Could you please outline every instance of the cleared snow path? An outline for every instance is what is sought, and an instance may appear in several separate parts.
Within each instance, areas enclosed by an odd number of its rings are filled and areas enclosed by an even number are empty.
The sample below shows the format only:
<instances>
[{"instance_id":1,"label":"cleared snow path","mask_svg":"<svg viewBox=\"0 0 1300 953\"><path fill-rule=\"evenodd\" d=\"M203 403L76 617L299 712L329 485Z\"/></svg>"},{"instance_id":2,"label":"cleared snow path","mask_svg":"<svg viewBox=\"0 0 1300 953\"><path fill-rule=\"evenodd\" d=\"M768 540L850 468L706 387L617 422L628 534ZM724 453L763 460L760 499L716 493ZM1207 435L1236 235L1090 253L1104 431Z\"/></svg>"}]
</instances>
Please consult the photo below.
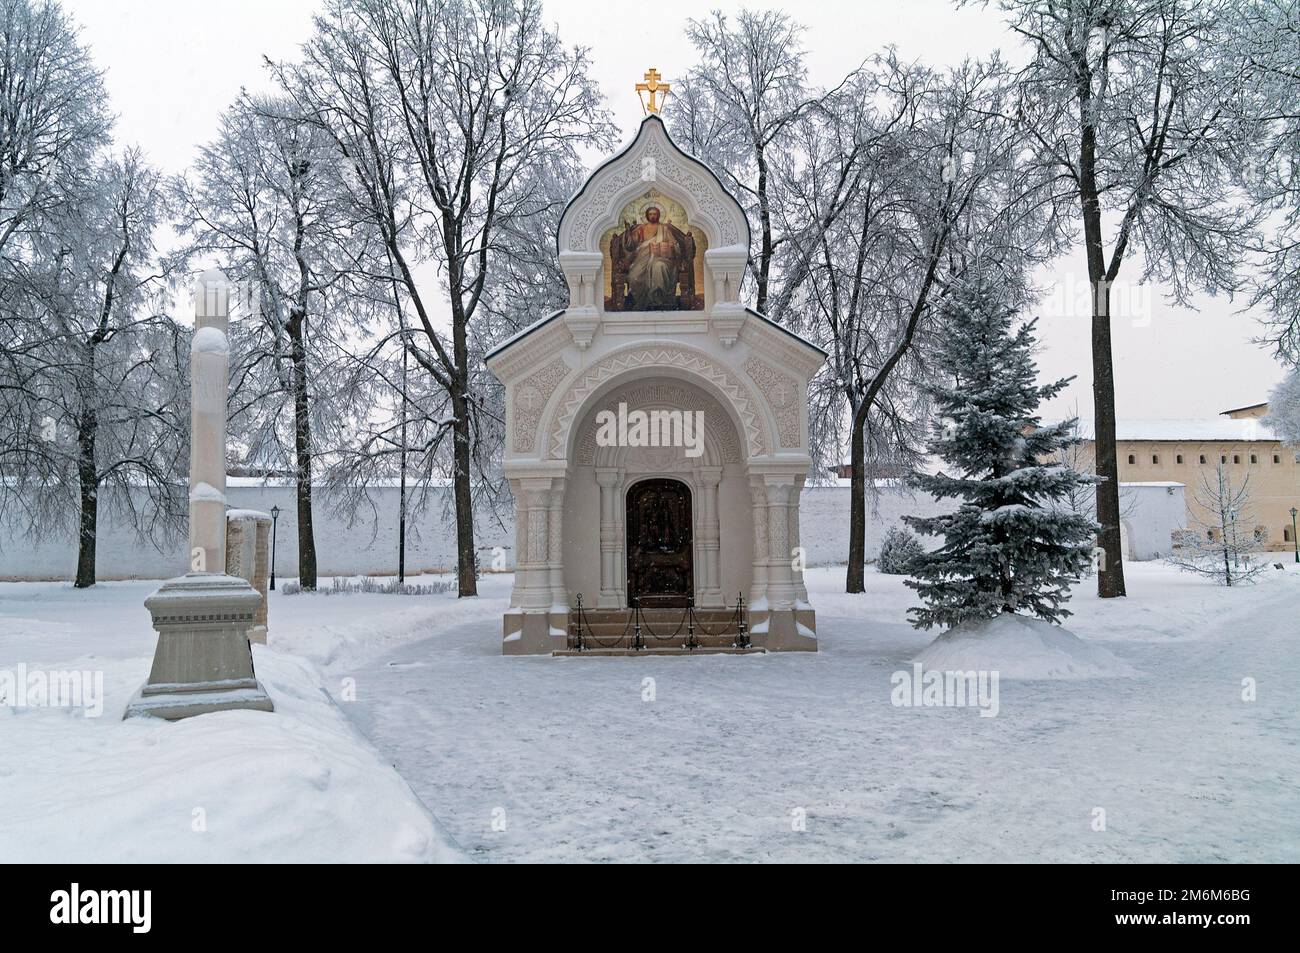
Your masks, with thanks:
<instances>
[{"instance_id":1,"label":"cleared snow path","mask_svg":"<svg viewBox=\"0 0 1300 953\"><path fill-rule=\"evenodd\" d=\"M897 708L890 703L890 678L934 638L898 621L914 597L897 578L870 574L865 597L839 594L843 569L809 572L822 647L816 655L616 659L502 658L497 616L460 623L345 672L336 661L328 671L356 679L357 701L342 705L466 851L490 861L590 860L1300 861L1300 574L1271 572L1260 586L1223 590L1155 563L1128 566L1130 598L1101 602L1083 584L1066 625L1086 641L1099 641L1140 673L1139 678L1001 682L999 716L982 718L975 708ZM1242 701L1242 678L1257 679L1258 700ZM1093 830L1097 808L1105 810L1105 831Z\"/></svg>"}]
</instances>

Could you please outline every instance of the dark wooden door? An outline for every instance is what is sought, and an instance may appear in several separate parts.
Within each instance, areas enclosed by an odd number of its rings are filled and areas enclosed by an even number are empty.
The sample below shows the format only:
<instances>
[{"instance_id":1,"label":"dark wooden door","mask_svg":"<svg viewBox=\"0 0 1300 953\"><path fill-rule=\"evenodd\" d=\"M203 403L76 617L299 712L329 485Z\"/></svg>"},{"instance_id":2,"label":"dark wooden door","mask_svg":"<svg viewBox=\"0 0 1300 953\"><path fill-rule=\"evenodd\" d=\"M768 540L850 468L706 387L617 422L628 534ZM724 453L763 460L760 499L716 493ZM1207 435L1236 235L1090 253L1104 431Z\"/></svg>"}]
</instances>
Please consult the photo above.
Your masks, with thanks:
<instances>
[{"instance_id":1,"label":"dark wooden door","mask_svg":"<svg viewBox=\"0 0 1300 953\"><path fill-rule=\"evenodd\" d=\"M693 589L693 545L690 491L684 483L670 479L653 479L637 483L628 491L626 512L628 600L639 597L641 607L686 606Z\"/></svg>"}]
</instances>

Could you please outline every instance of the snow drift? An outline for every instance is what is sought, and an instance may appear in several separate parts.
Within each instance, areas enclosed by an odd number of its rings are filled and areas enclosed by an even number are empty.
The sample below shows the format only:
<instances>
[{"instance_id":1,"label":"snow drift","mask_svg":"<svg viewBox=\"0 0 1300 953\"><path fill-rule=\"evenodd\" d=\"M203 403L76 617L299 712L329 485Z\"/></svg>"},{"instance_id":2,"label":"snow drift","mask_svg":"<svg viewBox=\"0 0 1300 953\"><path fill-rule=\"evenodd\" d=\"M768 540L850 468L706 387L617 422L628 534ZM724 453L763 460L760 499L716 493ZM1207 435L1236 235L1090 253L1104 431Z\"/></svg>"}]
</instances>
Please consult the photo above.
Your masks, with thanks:
<instances>
[{"instance_id":1,"label":"snow drift","mask_svg":"<svg viewBox=\"0 0 1300 953\"><path fill-rule=\"evenodd\" d=\"M1078 679L1134 676L1137 671L1102 647L1082 641L1070 631L1036 618L1003 613L993 620L964 623L941 634L915 658L926 670L997 671L1002 679Z\"/></svg>"}]
</instances>

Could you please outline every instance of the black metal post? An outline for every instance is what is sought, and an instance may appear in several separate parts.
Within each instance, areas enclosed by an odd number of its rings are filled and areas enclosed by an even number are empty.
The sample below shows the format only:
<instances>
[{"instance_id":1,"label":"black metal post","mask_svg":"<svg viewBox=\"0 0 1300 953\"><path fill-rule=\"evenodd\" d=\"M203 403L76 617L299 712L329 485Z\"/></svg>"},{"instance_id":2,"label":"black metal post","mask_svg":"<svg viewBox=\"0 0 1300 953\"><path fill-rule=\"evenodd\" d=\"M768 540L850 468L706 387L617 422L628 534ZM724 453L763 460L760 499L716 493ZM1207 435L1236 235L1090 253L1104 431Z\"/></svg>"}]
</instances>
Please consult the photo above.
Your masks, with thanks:
<instances>
[{"instance_id":1,"label":"black metal post","mask_svg":"<svg viewBox=\"0 0 1300 953\"><path fill-rule=\"evenodd\" d=\"M1297 536L1297 508L1293 506L1290 510L1293 522L1293 532L1292 537L1295 548L1295 561L1300 564L1300 537Z\"/></svg>"},{"instance_id":2,"label":"black metal post","mask_svg":"<svg viewBox=\"0 0 1300 953\"><path fill-rule=\"evenodd\" d=\"M689 650L694 650L698 645L694 632L695 626L694 597L693 593L688 596L687 618L688 630L688 637L686 647Z\"/></svg>"},{"instance_id":3,"label":"black metal post","mask_svg":"<svg viewBox=\"0 0 1300 953\"><path fill-rule=\"evenodd\" d=\"M738 625L739 633L737 641L738 648L748 648L752 645L748 633L747 618L745 611L743 596L743 592L739 592L737 605Z\"/></svg>"},{"instance_id":4,"label":"black metal post","mask_svg":"<svg viewBox=\"0 0 1300 953\"><path fill-rule=\"evenodd\" d=\"M580 652L584 650L584 646L582 633L583 617L583 596L579 592L576 597L576 621L571 626L576 637L575 642L575 649Z\"/></svg>"},{"instance_id":5,"label":"black metal post","mask_svg":"<svg viewBox=\"0 0 1300 953\"><path fill-rule=\"evenodd\" d=\"M271 560L269 589L273 591L276 589L275 562L277 528L278 524L278 518L280 511L278 507L273 505L271 509L271 514L273 522L273 526L271 546Z\"/></svg>"}]
</instances>

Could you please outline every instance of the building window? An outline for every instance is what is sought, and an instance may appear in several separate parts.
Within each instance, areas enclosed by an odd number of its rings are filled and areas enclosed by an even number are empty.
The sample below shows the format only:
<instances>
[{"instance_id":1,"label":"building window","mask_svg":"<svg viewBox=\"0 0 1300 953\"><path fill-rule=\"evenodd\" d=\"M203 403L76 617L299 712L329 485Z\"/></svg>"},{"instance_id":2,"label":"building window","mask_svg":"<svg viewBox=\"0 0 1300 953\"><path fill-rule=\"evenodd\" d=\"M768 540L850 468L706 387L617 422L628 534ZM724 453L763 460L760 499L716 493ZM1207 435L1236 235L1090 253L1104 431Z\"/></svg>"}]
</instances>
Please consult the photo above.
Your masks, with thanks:
<instances>
[{"instance_id":1,"label":"building window","mask_svg":"<svg viewBox=\"0 0 1300 953\"><path fill-rule=\"evenodd\" d=\"M1234 454L1233 457L1233 464L1236 465L1240 464L1240 455Z\"/></svg>"},{"instance_id":2,"label":"building window","mask_svg":"<svg viewBox=\"0 0 1300 953\"><path fill-rule=\"evenodd\" d=\"M1183 455L1179 454L1176 457L1176 464L1183 464L1184 460Z\"/></svg>"},{"instance_id":3,"label":"building window","mask_svg":"<svg viewBox=\"0 0 1300 953\"><path fill-rule=\"evenodd\" d=\"M1272 458L1273 465L1280 464L1280 459L1281 459L1279 454L1274 454Z\"/></svg>"},{"instance_id":4,"label":"building window","mask_svg":"<svg viewBox=\"0 0 1300 953\"><path fill-rule=\"evenodd\" d=\"M1227 462L1227 455L1225 454L1226 455L1221 455L1221 461L1220 459L1221 464L1226 464Z\"/></svg>"},{"instance_id":5,"label":"building window","mask_svg":"<svg viewBox=\"0 0 1300 953\"><path fill-rule=\"evenodd\" d=\"M1207 457L1202 453L1199 457L1199 464L1204 465L1207 463Z\"/></svg>"},{"instance_id":6,"label":"building window","mask_svg":"<svg viewBox=\"0 0 1300 953\"><path fill-rule=\"evenodd\" d=\"M1128 454L1127 461L1129 465L1136 465L1136 456L1132 454Z\"/></svg>"},{"instance_id":7,"label":"building window","mask_svg":"<svg viewBox=\"0 0 1300 953\"><path fill-rule=\"evenodd\" d=\"M1152 465L1159 465L1160 460L1158 455L1154 454L1152 456Z\"/></svg>"}]
</instances>

